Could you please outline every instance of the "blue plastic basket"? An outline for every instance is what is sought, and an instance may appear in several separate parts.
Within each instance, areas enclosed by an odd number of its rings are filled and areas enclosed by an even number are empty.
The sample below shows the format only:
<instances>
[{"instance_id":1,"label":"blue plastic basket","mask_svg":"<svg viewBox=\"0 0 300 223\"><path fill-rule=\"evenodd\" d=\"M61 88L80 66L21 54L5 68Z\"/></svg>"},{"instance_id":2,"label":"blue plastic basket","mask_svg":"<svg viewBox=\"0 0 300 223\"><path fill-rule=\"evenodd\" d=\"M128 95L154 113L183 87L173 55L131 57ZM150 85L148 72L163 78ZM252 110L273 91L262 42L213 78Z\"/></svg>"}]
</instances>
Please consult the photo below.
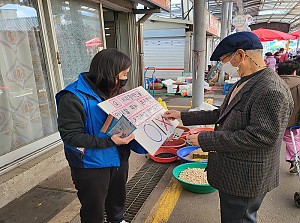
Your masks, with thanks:
<instances>
[{"instance_id":1,"label":"blue plastic basket","mask_svg":"<svg viewBox=\"0 0 300 223\"><path fill-rule=\"evenodd\" d=\"M193 151L200 148L199 146L186 146L188 147L184 147L178 150L177 153L177 155L184 163L197 162L195 161L184 158L188 155ZM207 161L198 161L202 163L207 163Z\"/></svg>"}]
</instances>

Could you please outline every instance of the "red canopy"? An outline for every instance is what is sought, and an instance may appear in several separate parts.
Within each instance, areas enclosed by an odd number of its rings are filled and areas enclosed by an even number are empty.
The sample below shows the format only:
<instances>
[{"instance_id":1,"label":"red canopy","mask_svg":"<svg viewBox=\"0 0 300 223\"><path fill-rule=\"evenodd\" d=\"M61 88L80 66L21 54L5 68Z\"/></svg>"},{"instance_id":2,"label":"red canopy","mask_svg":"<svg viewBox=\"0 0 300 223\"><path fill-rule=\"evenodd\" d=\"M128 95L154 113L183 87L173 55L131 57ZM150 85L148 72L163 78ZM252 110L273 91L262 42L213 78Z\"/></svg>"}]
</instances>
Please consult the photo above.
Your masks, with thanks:
<instances>
[{"instance_id":1,"label":"red canopy","mask_svg":"<svg viewBox=\"0 0 300 223\"><path fill-rule=\"evenodd\" d=\"M300 37L300 30L290 33L292 35L296 37Z\"/></svg>"},{"instance_id":2,"label":"red canopy","mask_svg":"<svg viewBox=\"0 0 300 223\"><path fill-rule=\"evenodd\" d=\"M266 41L281 40L286 40L295 39L295 36L279 31L275 30L260 28L256 30L252 30L253 33L258 36L258 37L262 42Z\"/></svg>"},{"instance_id":3,"label":"red canopy","mask_svg":"<svg viewBox=\"0 0 300 223\"><path fill-rule=\"evenodd\" d=\"M85 42L85 46L88 47L98 46L102 46L102 38L101 40L98 36L97 38L92 38L94 39L88 40L89 41Z\"/></svg>"}]
</instances>

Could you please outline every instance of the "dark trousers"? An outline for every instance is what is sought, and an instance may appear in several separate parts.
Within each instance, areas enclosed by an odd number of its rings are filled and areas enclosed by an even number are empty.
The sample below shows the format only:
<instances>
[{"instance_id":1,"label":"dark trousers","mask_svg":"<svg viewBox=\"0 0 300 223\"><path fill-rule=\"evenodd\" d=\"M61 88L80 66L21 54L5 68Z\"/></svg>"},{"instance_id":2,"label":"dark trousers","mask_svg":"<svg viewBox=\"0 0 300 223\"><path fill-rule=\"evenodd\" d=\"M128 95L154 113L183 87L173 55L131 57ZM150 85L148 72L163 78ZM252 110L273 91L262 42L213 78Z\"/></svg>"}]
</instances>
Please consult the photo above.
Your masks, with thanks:
<instances>
[{"instance_id":1,"label":"dark trousers","mask_svg":"<svg viewBox=\"0 0 300 223\"><path fill-rule=\"evenodd\" d=\"M81 223L100 223L104 222L104 209L107 215L107 221L113 223L118 223L124 220L124 213L126 194L126 184L128 176L128 157L121 159L121 167L112 167L97 169L79 169L71 168L72 179L76 189L78 190L77 195L81 204L80 215L81 219Z\"/></svg>"},{"instance_id":2,"label":"dark trousers","mask_svg":"<svg viewBox=\"0 0 300 223\"><path fill-rule=\"evenodd\" d=\"M256 197L251 198L235 196L221 192L219 191L220 202L221 210L221 222L224 223L255 223L257 222L256 218L257 212L266 194L263 194Z\"/></svg>"}]
</instances>

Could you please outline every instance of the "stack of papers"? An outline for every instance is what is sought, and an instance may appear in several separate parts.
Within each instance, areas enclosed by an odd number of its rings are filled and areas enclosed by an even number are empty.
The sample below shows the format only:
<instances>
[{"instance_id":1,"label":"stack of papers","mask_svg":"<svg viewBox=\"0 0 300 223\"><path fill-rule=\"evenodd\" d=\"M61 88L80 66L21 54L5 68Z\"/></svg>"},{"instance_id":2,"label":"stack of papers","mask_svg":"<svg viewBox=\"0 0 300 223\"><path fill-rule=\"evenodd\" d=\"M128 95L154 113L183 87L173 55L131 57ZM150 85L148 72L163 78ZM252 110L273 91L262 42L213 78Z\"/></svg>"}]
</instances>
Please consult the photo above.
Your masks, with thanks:
<instances>
[{"instance_id":1,"label":"stack of papers","mask_svg":"<svg viewBox=\"0 0 300 223\"><path fill-rule=\"evenodd\" d=\"M129 136L136 128L123 114L119 119L115 118L111 115L109 115L106 121L101 130L101 132L103 132L107 134L111 137L112 135L119 134L121 131L122 133L122 138Z\"/></svg>"}]
</instances>

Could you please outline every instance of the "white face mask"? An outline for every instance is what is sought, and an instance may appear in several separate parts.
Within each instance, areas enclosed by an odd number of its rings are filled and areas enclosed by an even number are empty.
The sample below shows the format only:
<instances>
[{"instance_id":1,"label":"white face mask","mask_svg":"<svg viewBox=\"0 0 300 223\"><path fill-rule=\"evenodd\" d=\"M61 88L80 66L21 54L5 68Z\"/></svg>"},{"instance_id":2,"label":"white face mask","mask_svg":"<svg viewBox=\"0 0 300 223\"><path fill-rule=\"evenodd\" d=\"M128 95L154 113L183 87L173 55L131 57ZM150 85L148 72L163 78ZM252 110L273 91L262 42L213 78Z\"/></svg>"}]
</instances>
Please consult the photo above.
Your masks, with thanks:
<instances>
[{"instance_id":1,"label":"white face mask","mask_svg":"<svg viewBox=\"0 0 300 223\"><path fill-rule=\"evenodd\" d=\"M229 60L228 62L227 62L223 64L222 65L222 70L226 73L231 77L239 77L238 71L239 67L234 67Z\"/></svg>"},{"instance_id":2,"label":"white face mask","mask_svg":"<svg viewBox=\"0 0 300 223\"><path fill-rule=\"evenodd\" d=\"M231 60L223 64L222 62L222 70L226 73L232 78L233 77L239 77L238 71L239 69L238 65L237 67L234 67L231 63L232 58L235 56L235 54L231 59Z\"/></svg>"}]
</instances>

